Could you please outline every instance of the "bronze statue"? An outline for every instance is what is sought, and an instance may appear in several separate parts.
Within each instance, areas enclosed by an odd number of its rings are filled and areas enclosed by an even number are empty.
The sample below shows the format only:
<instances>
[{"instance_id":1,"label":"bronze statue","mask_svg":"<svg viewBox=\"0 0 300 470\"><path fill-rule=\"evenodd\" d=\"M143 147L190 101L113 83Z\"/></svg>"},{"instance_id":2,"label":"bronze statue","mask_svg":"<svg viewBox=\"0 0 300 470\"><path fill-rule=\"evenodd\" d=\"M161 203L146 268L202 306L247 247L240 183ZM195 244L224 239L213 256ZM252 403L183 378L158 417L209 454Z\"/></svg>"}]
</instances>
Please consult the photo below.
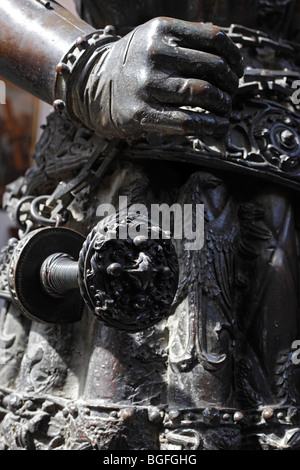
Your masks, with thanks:
<instances>
[{"instance_id":1,"label":"bronze statue","mask_svg":"<svg viewBox=\"0 0 300 470\"><path fill-rule=\"evenodd\" d=\"M299 189L300 115L293 94L299 74L298 18L300 10L299 0L213 1L198 0L176 1L76 1L82 19L73 16L54 1L34 0L1 0L0 74L55 107L34 152L34 163L23 178L7 186L4 207L19 226L19 240L11 240L1 253L0 292L7 302L0 316L0 444L2 449L160 449L164 450L243 449L298 449L300 424L299 381L294 345L299 333L299 234L297 194ZM98 219L97 208L102 204L117 205L120 196L126 196L129 204L204 205L204 246L198 250L186 250L185 239L164 240L159 228L150 220L149 227L161 235L148 242L144 236L122 240L113 237L136 218L130 216Z\"/></svg>"}]
</instances>

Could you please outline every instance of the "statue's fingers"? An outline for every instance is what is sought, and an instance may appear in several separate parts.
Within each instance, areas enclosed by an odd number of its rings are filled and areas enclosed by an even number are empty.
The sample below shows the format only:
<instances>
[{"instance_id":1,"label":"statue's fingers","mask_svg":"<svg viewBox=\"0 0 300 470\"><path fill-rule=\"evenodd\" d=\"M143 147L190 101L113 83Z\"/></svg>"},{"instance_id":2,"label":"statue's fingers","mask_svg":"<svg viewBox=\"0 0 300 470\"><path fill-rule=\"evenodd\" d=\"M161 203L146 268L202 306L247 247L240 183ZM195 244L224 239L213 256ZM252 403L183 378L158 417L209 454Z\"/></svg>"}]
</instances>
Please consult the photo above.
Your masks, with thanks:
<instances>
[{"instance_id":1,"label":"statue's fingers","mask_svg":"<svg viewBox=\"0 0 300 470\"><path fill-rule=\"evenodd\" d=\"M227 116L230 114L232 107L232 101L230 95L206 81L195 79L176 77L170 77L166 79L161 79L153 83L148 91L151 97L160 103L177 105L182 106L199 107L207 111L223 116Z\"/></svg>"},{"instance_id":2,"label":"statue's fingers","mask_svg":"<svg viewBox=\"0 0 300 470\"><path fill-rule=\"evenodd\" d=\"M153 55L153 60L155 61L157 69L164 70L169 70L169 76L174 75L191 78L196 78L207 81L222 90L230 94L234 94L238 87L239 83L239 78L229 65L225 59L219 56L205 52L167 45L162 46L158 44L157 53Z\"/></svg>"},{"instance_id":3,"label":"statue's fingers","mask_svg":"<svg viewBox=\"0 0 300 470\"><path fill-rule=\"evenodd\" d=\"M230 125L226 118L209 113L201 112L197 112L176 107L167 106L165 107L149 108L140 120L140 123L144 131L154 133L162 133L174 135L207 135L222 136L226 134Z\"/></svg>"},{"instance_id":4,"label":"statue's fingers","mask_svg":"<svg viewBox=\"0 0 300 470\"><path fill-rule=\"evenodd\" d=\"M173 44L182 47L189 49L193 49L210 53L221 56L226 60L238 77L242 77L243 73L243 67L241 54L238 47L220 27L207 23L199 23L170 18L159 18L157 19L161 32L165 34L165 37L173 36Z\"/></svg>"}]
</instances>

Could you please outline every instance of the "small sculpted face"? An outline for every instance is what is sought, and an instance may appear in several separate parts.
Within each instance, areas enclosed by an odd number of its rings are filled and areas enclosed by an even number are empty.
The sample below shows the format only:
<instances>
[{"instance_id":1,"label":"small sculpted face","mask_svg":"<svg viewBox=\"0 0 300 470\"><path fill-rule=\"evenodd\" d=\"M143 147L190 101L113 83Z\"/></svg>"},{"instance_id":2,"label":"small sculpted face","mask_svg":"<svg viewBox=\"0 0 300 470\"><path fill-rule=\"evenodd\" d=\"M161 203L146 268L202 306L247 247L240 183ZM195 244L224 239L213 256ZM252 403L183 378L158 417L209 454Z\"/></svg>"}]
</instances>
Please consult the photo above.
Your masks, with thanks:
<instances>
[{"instance_id":1,"label":"small sculpted face","mask_svg":"<svg viewBox=\"0 0 300 470\"><path fill-rule=\"evenodd\" d=\"M198 179L199 183L200 197L201 202L204 206L205 222L209 223L219 217L228 201L228 189L225 183L221 179L214 175L208 172L202 172Z\"/></svg>"}]
</instances>

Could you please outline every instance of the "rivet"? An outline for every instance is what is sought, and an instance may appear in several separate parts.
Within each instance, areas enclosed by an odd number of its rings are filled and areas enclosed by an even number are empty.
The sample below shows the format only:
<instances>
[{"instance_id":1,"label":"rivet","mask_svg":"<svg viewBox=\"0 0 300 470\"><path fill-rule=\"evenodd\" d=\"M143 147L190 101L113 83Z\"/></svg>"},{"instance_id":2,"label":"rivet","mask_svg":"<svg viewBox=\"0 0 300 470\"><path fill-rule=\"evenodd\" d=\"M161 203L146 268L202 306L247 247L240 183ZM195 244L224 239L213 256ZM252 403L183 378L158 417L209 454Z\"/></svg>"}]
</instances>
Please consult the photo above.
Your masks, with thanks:
<instances>
[{"instance_id":1,"label":"rivet","mask_svg":"<svg viewBox=\"0 0 300 470\"><path fill-rule=\"evenodd\" d=\"M266 421L267 420L272 418L274 413L272 409L265 409L263 412L263 417Z\"/></svg>"},{"instance_id":2,"label":"rivet","mask_svg":"<svg viewBox=\"0 0 300 470\"><path fill-rule=\"evenodd\" d=\"M127 408L122 411L122 418L126 420L132 418L134 414L134 410L130 408Z\"/></svg>"},{"instance_id":3,"label":"rivet","mask_svg":"<svg viewBox=\"0 0 300 470\"><path fill-rule=\"evenodd\" d=\"M78 415L78 409L76 405L70 405L69 408L69 412L75 417L79 416Z\"/></svg>"},{"instance_id":4,"label":"rivet","mask_svg":"<svg viewBox=\"0 0 300 470\"><path fill-rule=\"evenodd\" d=\"M141 247L146 245L148 240L147 237L146 237L142 235L138 235L140 236L136 236L133 240L134 245L138 247Z\"/></svg>"},{"instance_id":5,"label":"rivet","mask_svg":"<svg viewBox=\"0 0 300 470\"><path fill-rule=\"evenodd\" d=\"M83 36L81 36L77 38L76 41L76 45L79 46L85 46L87 43L87 39Z\"/></svg>"},{"instance_id":6,"label":"rivet","mask_svg":"<svg viewBox=\"0 0 300 470\"><path fill-rule=\"evenodd\" d=\"M56 72L61 75L68 74L70 73L70 70L68 66L67 65L63 63L58 63L60 64L57 64L56 68Z\"/></svg>"},{"instance_id":7,"label":"rivet","mask_svg":"<svg viewBox=\"0 0 300 470\"><path fill-rule=\"evenodd\" d=\"M162 415L159 409L155 407L151 407L148 411L148 417L150 422L160 422L162 419Z\"/></svg>"},{"instance_id":8,"label":"rivet","mask_svg":"<svg viewBox=\"0 0 300 470\"><path fill-rule=\"evenodd\" d=\"M241 412L238 411L234 413L233 420L236 422L240 422L244 420L244 414Z\"/></svg>"},{"instance_id":9,"label":"rivet","mask_svg":"<svg viewBox=\"0 0 300 470\"><path fill-rule=\"evenodd\" d=\"M290 146L294 145L296 141L295 136L295 134L288 129L287 129L283 131L282 131L280 136L281 140L285 145Z\"/></svg>"},{"instance_id":10,"label":"rivet","mask_svg":"<svg viewBox=\"0 0 300 470\"><path fill-rule=\"evenodd\" d=\"M76 58L76 57L73 53L69 53L67 57L69 61L70 60L72 63Z\"/></svg>"},{"instance_id":11,"label":"rivet","mask_svg":"<svg viewBox=\"0 0 300 470\"><path fill-rule=\"evenodd\" d=\"M223 420L225 421L229 421L230 417L231 416L227 413L226 412L223 416Z\"/></svg>"},{"instance_id":12,"label":"rivet","mask_svg":"<svg viewBox=\"0 0 300 470\"><path fill-rule=\"evenodd\" d=\"M56 100L53 102L53 106L55 110L59 112L63 112L66 108L66 105L64 101L60 100Z\"/></svg>"},{"instance_id":13,"label":"rivet","mask_svg":"<svg viewBox=\"0 0 300 470\"><path fill-rule=\"evenodd\" d=\"M116 36L116 31L115 27L111 25L107 25L104 29L104 35L109 35Z\"/></svg>"},{"instance_id":14,"label":"rivet","mask_svg":"<svg viewBox=\"0 0 300 470\"><path fill-rule=\"evenodd\" d=\"M180 413L179 410L170 410L169 413L169 417L172 421L179 417Z\"/></svg>"},{"instance_id":15,"label":"rivet","mask_svg":"<svg viewBox=\"0 0 300 470\"><path fill-rule=\"evenodd\" d=\"M117 263L111 263L107 268L107 274L111 275L115 277L119 277L121 274L123 270L123 268L121 264Z\"/></svg>"},{"instance_id":16,"label":"rivet","mask_svg":"<svg viewBox=\"0 0 300 470\"><path fill-rule=\"evenodd\" d=\"M36 410L36 406L32 400L28 400L26 401L24 406L26 410L28 410L32 411Z\"/></svg>"}]
</instances>

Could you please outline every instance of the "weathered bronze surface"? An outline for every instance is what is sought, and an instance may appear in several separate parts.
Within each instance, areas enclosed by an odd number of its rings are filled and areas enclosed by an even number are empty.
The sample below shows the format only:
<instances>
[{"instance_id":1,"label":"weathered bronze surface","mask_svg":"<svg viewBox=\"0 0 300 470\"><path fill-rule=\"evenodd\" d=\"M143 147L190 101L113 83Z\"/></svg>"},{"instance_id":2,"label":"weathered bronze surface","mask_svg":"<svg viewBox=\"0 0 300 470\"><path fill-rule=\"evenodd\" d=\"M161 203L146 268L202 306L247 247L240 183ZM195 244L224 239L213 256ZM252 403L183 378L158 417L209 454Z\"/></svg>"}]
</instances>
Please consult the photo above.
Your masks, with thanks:
<instances>
[{"instance_id":1,"label":"weathered bronze surface","mask_svg":"<svg viewBox=\"0 0 300 470\"><path fill-rule=\"evenodd\" d=\"M36 1L14 2L1 2L0 55L0 73L10 69L9 78L54 105L57 111L50 115L36 150L32 167L21 179L8 186L4 200L6 209L19 225L21 241L11 240L1 253L0 290L8 302L0 317L0 444L3 449L147 449L176 450L300 449L300 411L299 367L293 344L299 337L299 204L300 112L293 95L293 84L299 77L299 1L286 0L226 1L124 1L77 0L78 9L86 24L67 15L70 30L63 19L53 19L58 4L52 1L48 7ZM204 204L204 247L200 250L185 250L186 239L173 239L179 261L179 283L171 311L172 315L138 333L120 331L117 324L106 326L85 311L78 323L49 325L29 320L9 301L7 271L18 244L34 231L49 225L71 229L87 237L97 222L97 206L108 202L116 206L120 196L126 196L131 204ZM111 259L105 243L99 249L98 267L105 267L109 279L117 278L112 290L101 280L101 296L120 295L119 276L130 242L118 252L120 259ZM139 264L128 262L131 280L137 289L150 284L148 253L137 256ZM15 28L19 9L27 20L19 37ZM125 297L119 304L121 316L131 312L131 300ZM27 38L34 37L40 45L31 52ZM32 28L30 8L39 13L34 22L40 27ZM85 279L93 287L95 272L91 269ZM58 40L55 47L49 47L56 27ZM166 267L164 259L160 258L153 264ZM78 42L73 25L81 29ZM136 306L146 305L143 294ZM223 28L201 23L197 21L209 21ZM48 40L38 42L44 33Z\"/></svg>"},{"instance_id":2,"label":"weathered bronze surface","mask_svg":"<svg viewBox=\"0 0 300 470\"><path fill-rule=\"evenodd\" d=\"M70 14L53 1L48 8L38 1L20 0L14 2L3 0L0 7L1 22L0 43L0 61L1 75L12 82L41 99L52 104L54 100L54 85L56 77L56 67L65 50L69 48L70 43L76 40L81 34L85 34L93 30L84 22Z\"/></svg>"}]
</instances>

